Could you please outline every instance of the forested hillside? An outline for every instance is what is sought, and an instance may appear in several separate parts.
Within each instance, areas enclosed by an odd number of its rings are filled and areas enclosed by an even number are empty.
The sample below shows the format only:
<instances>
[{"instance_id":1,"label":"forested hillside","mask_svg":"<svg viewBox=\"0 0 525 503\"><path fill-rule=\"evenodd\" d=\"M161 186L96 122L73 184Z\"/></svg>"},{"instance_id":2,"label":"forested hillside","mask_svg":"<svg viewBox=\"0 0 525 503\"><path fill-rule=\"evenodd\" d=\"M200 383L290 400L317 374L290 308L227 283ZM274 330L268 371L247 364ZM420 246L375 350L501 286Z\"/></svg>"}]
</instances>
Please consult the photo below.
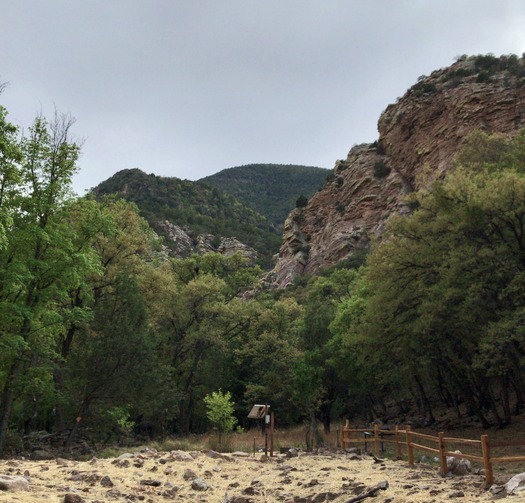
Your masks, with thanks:
<instances>
[{"instance_id":1,"label":"forested hillside","mask_svg":"<svg viewBox=\"0 0 525 503\"><path fill-rule=\"evenodd\" d=\"M283 224L290 211L295 207L297 199L301 196L310 197L314 192L322 187L330 171L322 168L296 165L262 164L251 164L223 170L200 180L212 186L217 187L232 195L257 212L267 217L277 228L282 229Z\"/></svg>"},{"instance_id":2,"label":"forested hillside","mask_svg":"<svg viewBox=\"0 0 525 503\"><path fill-rule=\"evenodd\" d=\"M120 171L93 189L93 193L98 197L114 194L136 204L142 216L158 230L156 223L165 220L184 228L192 235L203 234L212 234L218 237L234 237L255 249L261 257L261 263L267 266L271 263L271 256L278 252L281 237L274 225L263 216L222 190L203 184L173 177L162 177L145 173L137 168Z\"/></svg>"},{"instance_id":3,"label":"forested hillside","mask_svg":"<svg viewBox=\"0 0 525 503\"><path fill-rule=\"evenodd\" d=\"M464 142L449 170L438 177L429 177L403 201L410 210L385 221L382 239L373 241L368 254L342 262L313 276L302 275L285 289L268 291L261 289L262 271L239 256L211 253L178 260L159 253L159 240L135 205L121 198L72 197L71 178L78 168L79 146L71 138L72 118L58 114L51 122L39 116L24 134L9 121L7 110L0 106L0 454L24 452L28 435L45 429L66 451L78 436L103 444L126 437L181 435L210 429L206 406L214 392L229 398L240 427L248 426L247 413L254 403L270 403L281 427L321 420L326 428L343 418L362 421L381 419L447 428L465 422L487 428L525 420L525 129L511 136L474 131ZM169 195L176 185L181 193L192 189L149 177ZM146 174L131 171L129 180L149 191ZM119 183L121 194L131 185Z\"/></svg>"}]
</instances>

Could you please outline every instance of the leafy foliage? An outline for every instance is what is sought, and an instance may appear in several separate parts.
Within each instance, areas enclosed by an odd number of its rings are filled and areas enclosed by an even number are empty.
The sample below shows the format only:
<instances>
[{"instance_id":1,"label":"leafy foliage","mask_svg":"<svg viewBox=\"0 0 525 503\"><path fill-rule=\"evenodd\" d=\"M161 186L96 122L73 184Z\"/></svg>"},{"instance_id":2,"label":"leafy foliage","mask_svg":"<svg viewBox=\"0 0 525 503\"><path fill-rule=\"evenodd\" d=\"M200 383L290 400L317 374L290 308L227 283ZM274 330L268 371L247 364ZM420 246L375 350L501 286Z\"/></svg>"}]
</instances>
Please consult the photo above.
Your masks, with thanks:
<instances>
[{"instance_id":1,"label":"leafy foliage","mask_svg":"<svg viewBox=\"0 0 525 503\"><path fill-rule=\"evenodd\" d=\"M234 405L231 399L231 393L229 392L223 393L221 389L205 396L204 401L207 407L207 418L218 431L220 438L223 433L227 433L232 431L237 421L233 414L234 410Z\"/></svg>"}]
</instances>

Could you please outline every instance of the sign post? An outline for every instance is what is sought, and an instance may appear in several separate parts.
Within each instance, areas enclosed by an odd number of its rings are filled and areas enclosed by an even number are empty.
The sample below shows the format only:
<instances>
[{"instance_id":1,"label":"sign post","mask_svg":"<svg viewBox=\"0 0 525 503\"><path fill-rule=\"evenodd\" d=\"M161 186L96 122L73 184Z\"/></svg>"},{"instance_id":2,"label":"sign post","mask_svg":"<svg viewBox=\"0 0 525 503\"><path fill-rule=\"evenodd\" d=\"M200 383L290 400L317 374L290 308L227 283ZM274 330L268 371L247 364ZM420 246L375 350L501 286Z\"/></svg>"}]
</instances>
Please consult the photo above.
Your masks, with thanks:
<instances>
[{"instance_id":1,"label":"sign post","mask_svg":"<svg viewBox=\"0 0 525 503\"><path fill-rule=\"evenodd\" d=\"M255 404L248 415L248 418L252 419L263 420L263 429L265 437L265 450L264 448L265 455L268 455L268 448L270 451L270 456L273 457L274 429L274 412L269 413L270 406L267 404L263 405L259 404ZM269 432L267 430L269 425Z\"/></svg>"}]
</instances>

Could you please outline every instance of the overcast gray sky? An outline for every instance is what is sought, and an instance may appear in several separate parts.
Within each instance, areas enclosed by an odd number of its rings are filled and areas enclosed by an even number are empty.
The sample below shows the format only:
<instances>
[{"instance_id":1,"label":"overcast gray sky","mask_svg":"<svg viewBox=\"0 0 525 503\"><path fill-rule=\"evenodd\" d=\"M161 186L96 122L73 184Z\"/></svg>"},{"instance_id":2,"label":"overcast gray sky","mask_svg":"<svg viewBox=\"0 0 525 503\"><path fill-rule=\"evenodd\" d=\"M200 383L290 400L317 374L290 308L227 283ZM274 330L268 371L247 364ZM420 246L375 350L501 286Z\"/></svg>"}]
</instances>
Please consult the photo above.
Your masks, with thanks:
<instances>
[{"instance_id":1,"label":"overcast gray sky","mask_svg":"<svg viewBox=\"0 0 525 503\"><path fill-rule=\"evenodd\" d=\"M376 140L378 115L422 75L453 63L456 55L485 53L521 55L525 49L525 0L5 0L0 0L0 81L10 82L0 99L14 123L26 128L40 111L51 118L55 107L76 117L75 134L85 140L74 188L80 194L122 169L137 167L149 173L195 180L229 167L252 163L292 163L332 168L336 159L345 158L352 145Z\"/></svg>"}]
</instances>

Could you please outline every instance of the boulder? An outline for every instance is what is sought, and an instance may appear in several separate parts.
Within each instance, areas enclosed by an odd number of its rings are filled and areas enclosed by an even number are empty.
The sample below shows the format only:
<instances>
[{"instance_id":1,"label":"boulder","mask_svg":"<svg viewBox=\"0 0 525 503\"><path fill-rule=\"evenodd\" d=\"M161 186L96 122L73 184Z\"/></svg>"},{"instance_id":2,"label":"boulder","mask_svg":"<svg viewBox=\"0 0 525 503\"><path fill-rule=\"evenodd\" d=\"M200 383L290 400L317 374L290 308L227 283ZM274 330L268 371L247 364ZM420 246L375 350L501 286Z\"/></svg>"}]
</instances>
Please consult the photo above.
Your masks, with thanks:
<instances>
[{"instance_id":1,"label":"boulder","mask_svg":"<svg viewBox=\"0 0 525 503\"><path fill-rule=\"evenodd\" d=\"M468 474L471 470L471 464L469 460L451 456L446 458L447 467L448 469L448 473L451 473L453 475L462 476ZM461 454L461 451L455 451L455 453Z\"/></svg>"},{"instance_id":2,"label":"boulder","mask_svg":"<svg viewBox=\"0 0 525 503\"><path fill-rule=\"evenodd\" d=\"M19 476L0 475L0 491L11 491L13 492L18 491L29 491L29 482L25 477Z\"/></svg>"},{"instance_id":3,"label":"boulder","mask_svg":"<svg viewBox=\"0 0 525 503\"><path fill-rule=\"evenodd\" d=\"M509 494L516 494L522 491L525 491L525 473L520 473L511 478L505 485L505 491Z\"/></svg>"},{"instance_id":4,"label":"boulder","mask_svg":"<svg viewBox=\"0 0 525 503\"><path fill-rule=\"evenodd\" d=\"M192 481L192 482L191 486L193 490L200 491L206 491L209 487L205 480L201 478L197 478Z\"/></svg>"}]
</instances>

